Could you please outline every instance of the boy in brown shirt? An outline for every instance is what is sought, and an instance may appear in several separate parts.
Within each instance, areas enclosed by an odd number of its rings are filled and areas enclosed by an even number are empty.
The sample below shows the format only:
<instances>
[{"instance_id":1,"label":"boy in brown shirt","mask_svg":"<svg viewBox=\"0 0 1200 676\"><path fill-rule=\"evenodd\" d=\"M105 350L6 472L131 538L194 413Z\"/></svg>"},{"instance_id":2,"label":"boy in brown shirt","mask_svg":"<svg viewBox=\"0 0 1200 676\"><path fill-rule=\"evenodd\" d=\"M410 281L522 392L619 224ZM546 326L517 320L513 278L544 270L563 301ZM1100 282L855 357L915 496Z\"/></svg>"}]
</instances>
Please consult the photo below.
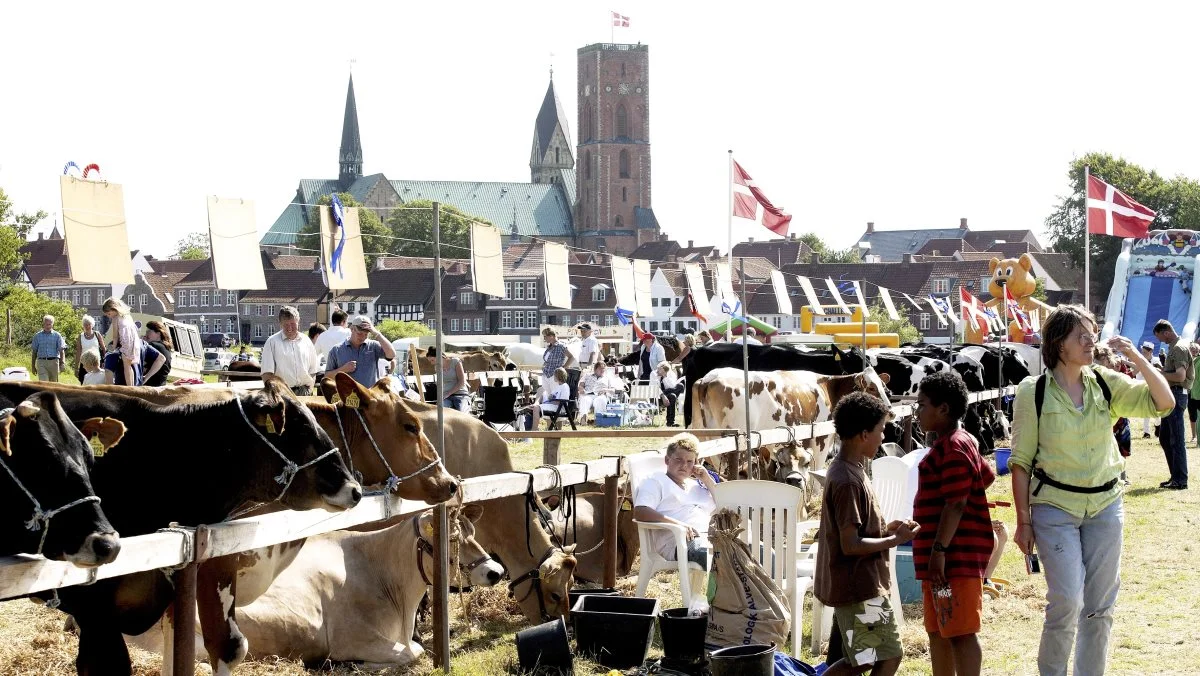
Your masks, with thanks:
<instances>
[{"instance_id":1,"label":"boy in brown shirt","mask_svg":"<svg viewBox=\"0 0 1200 676\"><path fill-rule=\"evenodd\" d=\"M842 399L834 411L835 429L841 441L841 452L828 469L820 523L814 594L825 605L832 607L843 642L845 657L831 665L824 674L831 676L871 672L875 676L892 676L898 669L903 654L894 615L902 609L892 609L888 596L891 577L887 550L912 540L917 529L915 522L896 521L885 525L865 467L875 455L882 442L889 409L885 401L857 391Z\"/></svg>"}]
</instances>

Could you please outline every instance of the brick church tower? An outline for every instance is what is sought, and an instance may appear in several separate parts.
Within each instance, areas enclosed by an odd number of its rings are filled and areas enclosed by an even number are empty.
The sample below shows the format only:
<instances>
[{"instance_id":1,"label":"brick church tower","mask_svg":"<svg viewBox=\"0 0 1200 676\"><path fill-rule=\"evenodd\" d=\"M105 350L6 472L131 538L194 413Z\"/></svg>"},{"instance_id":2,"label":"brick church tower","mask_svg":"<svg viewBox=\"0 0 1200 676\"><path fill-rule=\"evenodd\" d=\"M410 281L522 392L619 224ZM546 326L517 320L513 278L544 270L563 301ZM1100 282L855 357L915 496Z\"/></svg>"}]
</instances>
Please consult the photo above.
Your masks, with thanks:
<instances>
[{"instance_id":1,"label":"brick church tower","mask_svg":"<svg viewBox=\"0 0 1200 676\"><path fill-rule=\"evenodd\" d=\"M588 45L578 50L578 120L576 233L581 247L596 249L603 244L609 253L628 254L643 243L658 239L660 229L651 207L651 161L649 137L649 102L648 45L602 44Z\"/></svg>"}]
</instances>

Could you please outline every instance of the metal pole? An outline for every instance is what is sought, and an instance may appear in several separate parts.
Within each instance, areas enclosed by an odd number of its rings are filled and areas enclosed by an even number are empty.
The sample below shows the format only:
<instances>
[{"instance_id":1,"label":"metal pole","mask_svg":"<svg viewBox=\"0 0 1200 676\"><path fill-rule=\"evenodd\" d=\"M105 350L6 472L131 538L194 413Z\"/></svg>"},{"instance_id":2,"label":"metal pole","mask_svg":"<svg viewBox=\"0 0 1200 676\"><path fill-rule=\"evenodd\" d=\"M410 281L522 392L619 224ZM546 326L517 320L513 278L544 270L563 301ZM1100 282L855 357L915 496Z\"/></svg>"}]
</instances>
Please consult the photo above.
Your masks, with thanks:
<instances>
[{"instance_id":1,"label":"metal pole","mask_svg":"<svg viewBox=\"0 0 1200 676\"><path fill-rule=\"evenodd\" d=\"M435 507L434 513L436 534L433 594L432 598L435 664L448 673L450 669L449 618L449 562L448 517L446 503L441 503ZM435 251L434 284L434 296L436 321L435 336L438 361L442 358L444 348L443 341L442 276L440 244L440 203L433 202L433 235ZM435 363L434 371L436 380L437 398L438 431L436 437L439 457L445 457L444 398L444 385L441 368Z\"/></svg>"},{"instance_id":2,"label":"metal pole","mask_svg":"<svg viewBox=\"0 0 1200 676\"><path fill-rule=\"evenodd\" d=\"M196 660L195 644L196 616L196 598L198 563L192 563L174 573L175 598L173 604L173 641L171 673L178 675L194 673Z\"/></svg>"},{"instance_id":3,"label":"metal pole","mask_svg":"<svg viewBox=\"0 0 1200 676\"><path fill-rule=\"evenodd\" d=\"M860 318L862 342L861 348L865 356L867 348L866 327L866 305L860 305Z\"/></svg>"},{"instance_id":4,"label":"metal pole","mask_svg":"<svg viewBox=\"0 0 1200 676\"><path fill-rule=\"evenodd\" d=\"M751 446L751 420L749 402L749 376L747 331L749 326L748 298L746 294L746 281L744 269L744 258L740 258L739 263L739 273L741 277L741 294L743 319L742 334L742 343L744 382L744 392L747 451L747 468L748 478L754 479L759 478L753 460L755 455ZM732 316L728 325L732 326Z\"/></svg>"},{"instance_id":5,"label":"metal pole","mask_svg":"<svg viewBox=\"0 0 1200 676\"><path fill-rule=\"evenodd\" d=\"M1090 166L1085 164L1084 169L1083 194L1084 201L1083 206L1083 237L1084 287L1083 291L1084 295L1084 306L1090 313L1090 234L1087 224L1088 190L1090 175Z\"/></svg>"},{"instance_id":6,"label":"metal pole","mask_svg":"<svg viewBox=\"0 0 1200 676\"><path fill-rule=\"evenodd\" d=\"M727 255L727 259L729 274L732 275L732 219L733 195L733 167L732 150L728 150L728 160L727 203L727 242L728 248ZM732 316L727 320L726 337L726 341L732 340ZM720 299L721 294L719 288L716 293ZM728 299L722 299L723 302L728 302Z\"/></svg>"}]
</instances>

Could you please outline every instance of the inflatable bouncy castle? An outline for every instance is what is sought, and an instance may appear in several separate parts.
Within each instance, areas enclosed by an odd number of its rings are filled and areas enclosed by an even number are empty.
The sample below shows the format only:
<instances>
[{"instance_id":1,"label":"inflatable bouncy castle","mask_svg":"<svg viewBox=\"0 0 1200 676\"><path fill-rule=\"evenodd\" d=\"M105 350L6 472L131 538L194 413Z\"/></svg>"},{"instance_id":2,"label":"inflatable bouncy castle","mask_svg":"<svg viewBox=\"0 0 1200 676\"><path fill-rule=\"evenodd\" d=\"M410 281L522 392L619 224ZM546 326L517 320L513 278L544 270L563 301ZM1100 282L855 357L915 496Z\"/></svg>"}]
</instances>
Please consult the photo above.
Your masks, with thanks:
<instances>
[{"instance_id":1,"label":"inflatable bouncy castle","mask_svg":"<svg viewBox=\"0 0 1200 676\"><path fill-rule=\"evenodd\" d=\"M1108 300L1102 332L1102 339L1121 334L1138 345L1146 341L1154 343L1156 353L1160 346L1153 334L1153 326L1160 319L1169 319L1183 340L1195 340L1200 310L1200 298L1193 293L1193 281L1200 255L1200 233L1190 230L1157 230L1140 239L1126 238L1117 260L1113 285Z\"/></svg>"}]
</instances>

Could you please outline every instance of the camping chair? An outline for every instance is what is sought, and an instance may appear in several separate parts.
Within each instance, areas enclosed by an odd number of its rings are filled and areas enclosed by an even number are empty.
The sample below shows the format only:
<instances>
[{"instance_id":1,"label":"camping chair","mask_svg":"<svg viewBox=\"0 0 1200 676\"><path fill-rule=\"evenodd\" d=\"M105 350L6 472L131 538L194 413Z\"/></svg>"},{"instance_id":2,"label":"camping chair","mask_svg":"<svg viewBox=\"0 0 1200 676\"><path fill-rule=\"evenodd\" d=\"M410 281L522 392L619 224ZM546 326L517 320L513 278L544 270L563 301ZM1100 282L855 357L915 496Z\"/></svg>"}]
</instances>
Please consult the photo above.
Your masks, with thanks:
<instances>
[{"instance_id":1,"label":"camping chair","mask_svg":"<svg viewBox=\"0 0 1200 676\"><path fill-rule=\"evenodd\" d=\"M645 384L640 384L635 381L630 387L626 411L639 410L648 413L651 419L659 412L659 400L661 396L661 390L657 383Z\"/></svg>"},{"instance_id":2,"label":"camping chair","mask_svg":"<svg viewBox=\"0 0 1200 676\"><path fill-rule=\"evenodd\" d=\"M639 575L635 596L643 598L652 578L658 571L674 571L678 573L683 606L689 608L693 593L704 594L707 570L698 564L687 560L686 528L677 524L644 522L635 520L638 530L640 549ZM626 456L630 486L630 495L636 498L638 488L648 475L665 470L664 455L661 451L647 451ZM654 549L652 532L656 530L666 530L674 536L676 547L675 560L667 560ZM710 552L709 563L713 559Z\"/></svg>"},{"instance_id":3,"label":"camping chair","mask_svg":"<svg viewBox=\"0 0 1200 676\"><path fill-rule=\"evenodd\" d=\"M481 391L483 397L484 409L480 419L498 430L505 426L514 431L517 418L516 407L518 388L510 386L482 386Z\"/></svg>"},{"instance_id":4,"label":"camping chair","mask_svg":"<svg viewBox=\"0 0 1200 676\"><path fill-rule=\"evenodd\" d=\"M569 388L569 399L565 400L557 399L547 403L558 403L558 407L552 411L544 412L544 416L548 421L548 429L555 429L563 418L568 422L572 430L577 430L575 421L578 397L577 390L580 372L576 369L568 370L568 377L567 384Z\"/></svg>"},{"instance_id":5,"label":"camping chair","mask_svg":"<svg viewBox=\"0 0 1200 676\"><path fill-rule=\"evenodd\" d=\"M797 487L775 481L736 480L719 483L714 488L713 494L718 507L736 511L742 519L743 537L753 555L757 554L757 562L771 577L774 582L788 597L791 617L792 655L799 659L803 617L803 602L806 591L811 590L816 560L808 553L797 555L801 525L798 520L804 498L803 491ZM813 522L804 522L805 530L811 527ZM809 553L816 550L810 546Z\"/></svg>"}]
</instances>

